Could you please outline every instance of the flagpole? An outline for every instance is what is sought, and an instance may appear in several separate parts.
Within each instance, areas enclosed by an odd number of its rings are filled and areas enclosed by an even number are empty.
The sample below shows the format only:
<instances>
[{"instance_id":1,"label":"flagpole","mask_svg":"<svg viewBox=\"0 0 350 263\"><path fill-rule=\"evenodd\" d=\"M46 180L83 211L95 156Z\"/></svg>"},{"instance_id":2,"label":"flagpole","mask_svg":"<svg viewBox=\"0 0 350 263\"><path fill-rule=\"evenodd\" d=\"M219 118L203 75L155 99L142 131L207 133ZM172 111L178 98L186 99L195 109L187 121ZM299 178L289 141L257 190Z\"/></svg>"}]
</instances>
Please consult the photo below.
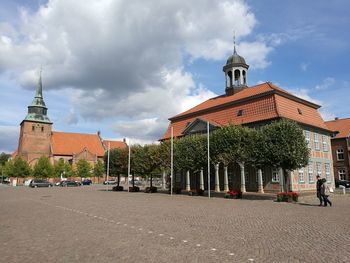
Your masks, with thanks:
<instances>
[{"instance_id":1,"label":"flagpole","mask_svg":"<svg viewBox=\"0 0 350 263\"><path fill-rule=\"evenodd\" d=\"M128 192L130 191L129 189L129 185L130 171L131 155L131 151L130 147L131 141L129 138L128 157L128 175L127 182Z\"/></svg>"},{"instance_id":2,"label":"flagpole","mask_svg":"<svg viewBox=\"0 0 350 263\"><path fill-rule=\"evenodd\" d=\"M173 194L173 127L171 127L171 188L170 193L171 191L171 197Z\"/></svg>"},{"instance_id":3,"label":"flagpole","mask_svg":"<svg viewBox=\"0 0 350 263\"><path fill-rule=\"evenodd\" d=\"M109 189L108 189L109 187L108 183L109 181L109 173L110 157L110 142L108 142L108 151L107 166L107 180L106 184L107 188L107 192Z\"/></svg>"},{"instance_id":4,"label":"flagpole","mask_svg":"<svg viewBox=\"0 0 350 263\"><path fill-rule=\"evenodd\" d=\"M208 156L207 155L208 162L208 198L210 198L210 147L209 126L209 121L207 121L207 146L208 152L207 150Z\"/></svg>"}]
</instances>

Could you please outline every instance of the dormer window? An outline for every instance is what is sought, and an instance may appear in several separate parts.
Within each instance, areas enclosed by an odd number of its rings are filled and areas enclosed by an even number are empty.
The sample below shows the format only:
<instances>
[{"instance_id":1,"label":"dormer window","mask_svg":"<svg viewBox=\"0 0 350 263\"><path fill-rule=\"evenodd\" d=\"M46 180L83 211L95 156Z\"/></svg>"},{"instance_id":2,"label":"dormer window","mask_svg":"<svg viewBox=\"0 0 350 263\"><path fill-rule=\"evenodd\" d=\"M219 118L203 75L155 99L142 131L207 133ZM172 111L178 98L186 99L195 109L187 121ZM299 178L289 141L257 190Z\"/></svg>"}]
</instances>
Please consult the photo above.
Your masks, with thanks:
<instances>
[{"instance_id":1,"label":"dormer window","mask_svg":"<svg viewBox=\"0 0 350 263\"><path fill-rule=\"evenodd\" d=\"M299 114L302 115L303 114L300 108L297 108Z\"/></svg>"},{"instance_id":2,"label":"dormer window","mask_svg":"<svg viewBox=\"0 0 350 263\"><path fill-rule=\"evenodd\" d=\"M244 111L245 110L241 109L237 112L237 116L242 116L244 112Z\"/></svg>"}]
</instances>

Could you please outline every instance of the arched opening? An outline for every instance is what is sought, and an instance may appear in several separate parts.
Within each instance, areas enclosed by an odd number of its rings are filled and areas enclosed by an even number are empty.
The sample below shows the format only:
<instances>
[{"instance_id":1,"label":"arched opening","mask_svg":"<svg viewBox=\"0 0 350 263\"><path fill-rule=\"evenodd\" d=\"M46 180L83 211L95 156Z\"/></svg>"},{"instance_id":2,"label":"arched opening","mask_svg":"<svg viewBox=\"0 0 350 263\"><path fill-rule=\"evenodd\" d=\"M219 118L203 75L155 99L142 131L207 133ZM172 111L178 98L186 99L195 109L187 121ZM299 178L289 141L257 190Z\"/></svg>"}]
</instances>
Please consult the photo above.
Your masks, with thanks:
<instances>
[{"instance_id":1,"label":"arched opening","mask_svg":"<svg viewBox=\"0 0 350 263\"><path fill-rule=\"evenodd\" d=\"M243 83L245 86L247 82L246 81L246 72L244 69L242 72L243 79Z\"/></svg>"},{"instance_id":2,"label":"arched opening","mask_svg":"<svg viewBox=\"0 0 350 263\"><path fill-rule=\"evenodd\" d=\"M227 81L226 79L227 87L228 88L232 87L232 71L228 71L227 76Z\"/></svg>"},{"instance_id":3,"label":"arched opening","mask_svg":"<svg viewBox=\"0 0 350 263\"><path fill-rule=\"evenodd\" d=\"M239 86L241 84L240 81L240 72L238 69L234 71L234 84L235 86Z\"/></svg>"}]
</instances>

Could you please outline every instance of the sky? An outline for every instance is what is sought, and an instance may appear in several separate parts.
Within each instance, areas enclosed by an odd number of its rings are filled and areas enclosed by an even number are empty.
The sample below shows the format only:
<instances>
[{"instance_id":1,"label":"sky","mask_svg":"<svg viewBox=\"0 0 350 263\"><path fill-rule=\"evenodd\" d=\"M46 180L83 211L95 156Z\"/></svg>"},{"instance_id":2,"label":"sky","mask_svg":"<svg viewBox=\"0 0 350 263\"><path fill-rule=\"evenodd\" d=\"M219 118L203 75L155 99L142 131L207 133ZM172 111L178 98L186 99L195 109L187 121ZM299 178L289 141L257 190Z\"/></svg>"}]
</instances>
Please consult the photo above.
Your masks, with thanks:
<instances>
[{"instance_id":1,"label":"sky","mask_svg":"<svg viewBox=\"0 0 350 263\"><path fill-rule=\"evenodd\" d=\"M151 143L157 141L164 133L169 123L169 118L198 104L209 98L223 94L225 89L223 67L233 50L233 37L235 33L237 52L250 64L247 81L249 86L268 81L298 96L321 105L320 112L325 120L350 117L350 69L350 15L350 2L346 0L327 1L273 0L256 1L252 0L168 0L164 1L152 0L143 1L129 0L48 0L0 0L0 152L14 152L18 145L20 124L27 114L27 107L33 99L40 70L42 66L43 94L54 131L93 133L100 131L103 139L118 139L127 138L136 143Z\"/></svg>"}]
</instances>

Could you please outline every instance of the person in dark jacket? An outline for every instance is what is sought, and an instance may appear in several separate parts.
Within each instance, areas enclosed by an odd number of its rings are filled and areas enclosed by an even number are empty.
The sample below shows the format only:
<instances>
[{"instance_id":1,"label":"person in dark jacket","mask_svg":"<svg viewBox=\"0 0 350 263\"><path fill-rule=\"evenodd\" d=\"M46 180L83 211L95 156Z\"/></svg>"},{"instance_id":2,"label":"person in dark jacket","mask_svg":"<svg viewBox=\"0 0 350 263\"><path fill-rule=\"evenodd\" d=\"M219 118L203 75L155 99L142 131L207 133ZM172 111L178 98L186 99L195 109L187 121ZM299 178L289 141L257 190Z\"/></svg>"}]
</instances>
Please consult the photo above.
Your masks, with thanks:
<instances>
[{"instance_id":1,"label":"person in dark jacket","mask_svg":"<svg viewBox=\"0 0 350 263\"><path fill-rule=\"evenodd\" d=\"M322 206L323 204L323 199L321 193L321 187L323 183L322 180L319 175L316 176L317 180L316 184L317 192L317 198L318 198L320 202L319 206Z\"/></svg>"}]
</instances>

